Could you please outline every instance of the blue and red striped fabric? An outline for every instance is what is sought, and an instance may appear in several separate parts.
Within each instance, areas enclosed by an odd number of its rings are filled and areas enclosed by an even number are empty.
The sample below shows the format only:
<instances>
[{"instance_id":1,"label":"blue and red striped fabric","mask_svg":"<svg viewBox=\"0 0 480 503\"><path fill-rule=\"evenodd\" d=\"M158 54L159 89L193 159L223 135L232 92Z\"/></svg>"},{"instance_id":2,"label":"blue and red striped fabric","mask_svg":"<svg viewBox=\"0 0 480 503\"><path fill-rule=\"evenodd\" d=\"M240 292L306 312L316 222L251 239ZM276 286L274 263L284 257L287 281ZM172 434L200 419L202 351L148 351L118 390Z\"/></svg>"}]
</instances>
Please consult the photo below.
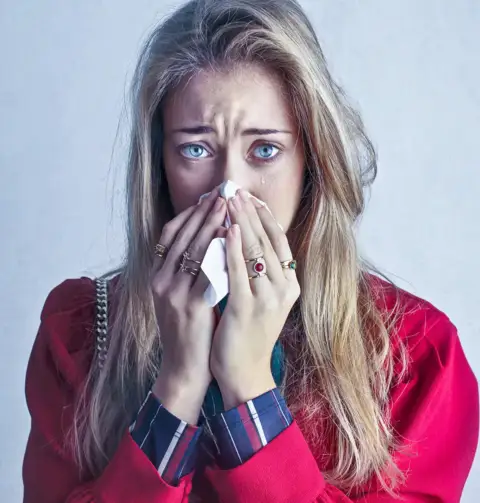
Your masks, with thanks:
<instances>
[{"instance_id":1,"label":"blue and red striped fabric","mask_svg":"<svg viewBox=\"0 0 480 503\"><path fill-rule=\"evenodd\" d=\"M233 409L219 413L209 419L210 426L216 439L219 451L216 461L220 467L226 469L235 467L245 462L292 423L292 417L279 390L275 388ZM150 391L130 429L131 436L157 468L163 479L171 485L177 485L181 477L193 471L198 453L198 445L202 438L203 428L188 424L171 414Z\"/></svg>"},{"instance_id":2,"label":"blue and red striped fabric","mask_svg":"<svg viewBox=\"0 0 480 503\"><path fill-rule=\"evenodd\" d=\"M245 462L292 423L293 419L277 387L233 409L223 411L223 401L216 381L211 382L203 406L206 418L202 416L199 427L190 425L176 417L163 407L156 397L150 391L130 429L133 438L156 467L164 480L171 485L177 485L181 477L194 470L198 452L198 445L203 435L203 424L207 419L217 442L218 452L216 462L222 468L226 469L235 467ZM283 348L278 340L272 354L272 374L278 386L283 376ZM228 294L218 305L215 311L217 322L225 309L228 298Z\"/></svg>"},{"instance_id":3,"label":"blue and red striped fabric","mask_svg":"<svg viewBox=\"0 0 480 503\"><path fill-rule=\"evenodd\" d=\"M131 436L155 466L164 480L172 485L176 485L181 477L191 472L194 468L197 452L197 444L202 432L202 428L191 425L171 414L156 398L150 390L140 409L136 419L129 429Z\"/></svg>"},{"instance_id":4,"label":"blue and red striped fabric","mask_svg":"<svg viewBox=\"0 0 480 503\"><path fill-rule=\"evenodd\" d=\"M277 387L235 408L216 415L210 420L211 427L217 441L219 450L217 462L222 469L229 469L244 463L258 451L277 436L292 423L293 419Z\"/></svg>"}]
</instances>

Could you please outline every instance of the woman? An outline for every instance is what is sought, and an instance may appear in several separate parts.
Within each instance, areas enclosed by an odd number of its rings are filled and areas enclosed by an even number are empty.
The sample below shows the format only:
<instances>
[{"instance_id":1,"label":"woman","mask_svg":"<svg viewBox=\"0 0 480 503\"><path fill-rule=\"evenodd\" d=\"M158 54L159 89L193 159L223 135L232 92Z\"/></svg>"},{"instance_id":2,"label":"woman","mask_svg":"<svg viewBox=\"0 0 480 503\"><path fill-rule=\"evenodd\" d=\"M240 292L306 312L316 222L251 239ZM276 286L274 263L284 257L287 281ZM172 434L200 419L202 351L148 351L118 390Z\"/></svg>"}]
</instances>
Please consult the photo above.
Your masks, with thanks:
<instances>
[{"instance_id":1,"label":"woman","mask_svg":"<svg viewBox=\"0 0 480 503\"><path fill-rule=\"evenodd\" d=\"M373 181L376 170L375 154L358 118L329 74L315 34L296 0L194 0L183 6L153 32L140 57L133 83L133 120L127 186L128 248L123 266L95 281L85 277L64 281L47 296L27 372L26 395L33 422L23 467L26 502L46 503L201 502L284 503L369 501L458 502L473 459L478 435L478 387L451 321L435 307L381 279L358 257L353 227L364 206L363 189ZM202 269L209 244L217 237L225 238L229 285L229 299L212 308L203 296L208 283ZM242 187L232 199L222 197L222 183L229 179Z\"/></svg>"}]
</instances>

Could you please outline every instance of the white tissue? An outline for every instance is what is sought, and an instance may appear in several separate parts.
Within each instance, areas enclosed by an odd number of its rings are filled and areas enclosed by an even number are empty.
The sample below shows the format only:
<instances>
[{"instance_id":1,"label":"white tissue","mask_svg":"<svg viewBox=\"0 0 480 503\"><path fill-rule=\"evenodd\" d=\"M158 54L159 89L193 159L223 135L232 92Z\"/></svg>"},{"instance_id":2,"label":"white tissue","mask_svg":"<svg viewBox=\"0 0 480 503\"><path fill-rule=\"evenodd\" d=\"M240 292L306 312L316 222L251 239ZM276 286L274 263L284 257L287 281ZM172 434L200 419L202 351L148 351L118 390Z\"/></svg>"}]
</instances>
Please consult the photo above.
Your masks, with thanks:
<instances>
[{"instance_id":1,"label":"white tissue","mask_svg":"<svg viewBox=\"0 0 480 503\"><path fill-rule=\"evenodd\" d=\"M212 307L216 305L228 294L229 290L227 267L225 242L225 238L214 238L210 244L201 265L201 268L207 277L210 283L204 293L204 297L208 305ZM231 180L228 180L220 185L220 196L227 200L233 197L240 187ZM226 228L230 228L231 224L228 214L224 224ZM254 198L268 209L268 205L249 193L250 197ZM199 203L204 197L208 197L209 192L200 196Z\"/></svg>"}]
</instances>

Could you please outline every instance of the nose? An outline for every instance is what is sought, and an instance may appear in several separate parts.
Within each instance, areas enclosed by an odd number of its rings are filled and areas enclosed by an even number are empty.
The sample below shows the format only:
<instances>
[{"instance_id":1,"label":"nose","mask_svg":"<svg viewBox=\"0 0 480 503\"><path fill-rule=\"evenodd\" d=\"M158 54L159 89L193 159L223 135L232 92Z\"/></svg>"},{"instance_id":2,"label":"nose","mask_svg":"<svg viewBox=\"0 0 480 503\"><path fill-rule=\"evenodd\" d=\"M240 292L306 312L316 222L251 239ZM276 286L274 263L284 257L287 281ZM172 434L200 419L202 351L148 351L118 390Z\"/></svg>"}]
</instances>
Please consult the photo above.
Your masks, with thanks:
<instances>
[{"instance_id":1,"label":"nose","mask_svg":"<svg viewBox=\"0 0 480 503\"><path fill-rule=\"evenodd\" d=\"M241 154L230 150L229 152L225 152L220 156L218 158L218 163L216 169L218 185L228 180L232 181L236 184L250 192L249 167Z\"/></svg>"}]
</instances>

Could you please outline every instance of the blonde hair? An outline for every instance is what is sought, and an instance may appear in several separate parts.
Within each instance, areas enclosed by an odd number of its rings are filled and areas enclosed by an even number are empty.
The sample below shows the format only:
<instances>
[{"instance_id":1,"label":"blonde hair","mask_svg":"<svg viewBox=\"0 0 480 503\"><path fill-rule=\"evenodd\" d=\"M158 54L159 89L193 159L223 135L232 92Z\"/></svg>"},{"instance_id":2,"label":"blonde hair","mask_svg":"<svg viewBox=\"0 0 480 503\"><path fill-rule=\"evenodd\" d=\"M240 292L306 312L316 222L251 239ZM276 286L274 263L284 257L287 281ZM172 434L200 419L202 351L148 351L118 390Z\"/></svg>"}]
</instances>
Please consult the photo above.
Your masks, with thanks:
<instances>
[{"instance_id":1,"label":"blonde hair","mask_svg":"<svg viewBox=\"0 0 480 503\"><path fill-rule=\"evenodd\" d=\"M78 401L71 440L79 466L95 476L105 468L158 371L161 339L155 317L150 282L154 246L165 223L173 216L163 170L161 108L167 92L200 70L217 70L241 64L263 64L282 78L302 134L306 160L304 193L289 238L300 266L298 271L302 292L280 337L286 350L286 370L282 390L293 413L305 424L325 415L334 439L331 467L323 473L327 481L346 491L375 475L389 494L404 479L391 454L398 447L389 419L388 397L392 386L406 368L406 354L400 345L401 374L394 370L392 340L396 318L380 308L370 280L372 267L358 257L354 225L364 208L364 190L376 176L376 155L358 114L349 105L341 88L332 78L312 26L296 0L192 0L177 10L153 31L142 50L132 83L132 126L127 179L128 247L124 264L104 277L119 273L118 289L114 292L116 309L111 316L109 354L102 372L93 364L82 395ZM318 428L304 428L313 450L322 440Z\"/></svg>"}]
</instances>

